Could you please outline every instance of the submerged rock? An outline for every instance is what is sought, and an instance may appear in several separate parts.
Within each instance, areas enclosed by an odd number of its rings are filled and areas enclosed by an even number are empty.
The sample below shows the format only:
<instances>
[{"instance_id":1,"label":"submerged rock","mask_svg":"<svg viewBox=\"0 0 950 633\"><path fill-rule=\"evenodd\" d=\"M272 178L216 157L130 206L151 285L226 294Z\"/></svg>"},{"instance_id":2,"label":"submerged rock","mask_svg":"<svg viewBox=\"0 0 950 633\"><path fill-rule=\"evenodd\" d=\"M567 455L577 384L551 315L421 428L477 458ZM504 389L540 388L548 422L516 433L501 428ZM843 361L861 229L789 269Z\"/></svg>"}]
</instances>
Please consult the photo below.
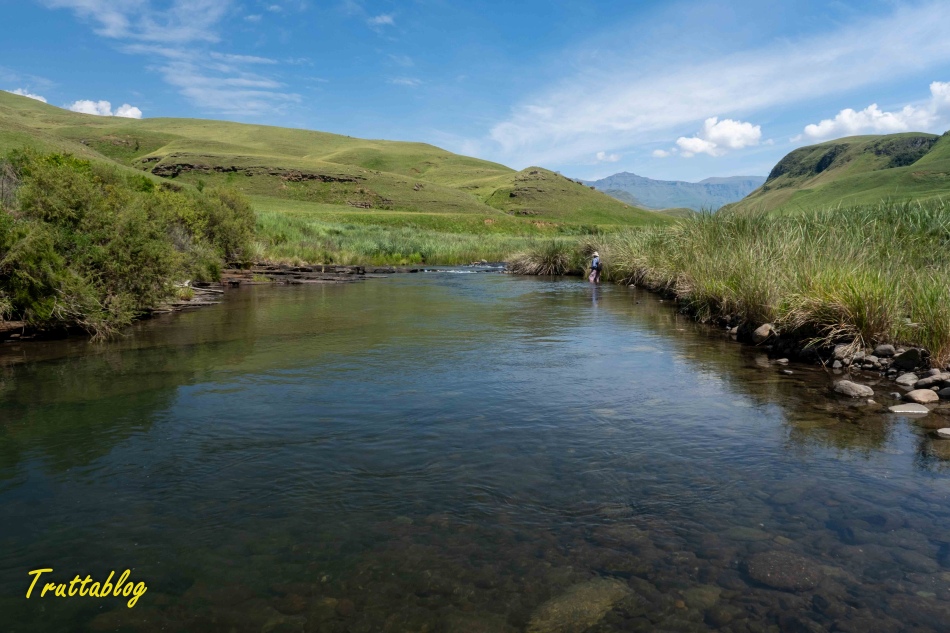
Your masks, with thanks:
<instances>
[{"instance_id":1,"label":"submerged rock","mask_svg":"<svg viewBox=\"0 0 950 633\"><path fill-rule=\"evenodd\" d=\"M818 565L800 556L785 551L768 551L754 555L746 561L745 568L746 572L752 580L772 588L788 591L804 591L814 588L823 578L823 573Z\"/></svg>"},{"instance_id":2,"label":"submerged rock","mask_svg":"<svg viewBox=\"0 0 950 633\"><path fill-rule=\"evenodd\" d=\"M580 633L599 622L615 604L631 593L631 589L623 582L613 579L598 578L590 581L572 586L562 594L542 604L533 614L527 628L528 633Z\"/></svg>"},{"instance_id":3,"label":"submerged rock","mask_svg":"<svg viewBox=\"0 0 950 633\"><path fill-rule=\"evenodd\" d=\"M929 409L923 405L914 403L916 404L909 404L897 405L889 407L889 411L893 413L904 414L924 415L929 413Z\"/></svg>"},{"instance_id":4,"label":"submerged rock","mask_svg":"<svg viewBox=\"0 0 950 633\"><path fill-rule=\"evenodd\" d=\"M904 399L914 403L923 404L935 402L939 400L938 394L930 389L917 389L906 394L905 393Z\"/></svg>"},{"instance_id":5,"label":"submerged rock","mask_svg":"<svg viewBox=\"0 0 950 633\"><path fill-rule=\"evenodd\" d=\"M862 397L869 397L874 395L873 390L869 387L845 380L835 383L834 388L835 391L844 395L855 398Z\"/></svg>"}]
</instances>

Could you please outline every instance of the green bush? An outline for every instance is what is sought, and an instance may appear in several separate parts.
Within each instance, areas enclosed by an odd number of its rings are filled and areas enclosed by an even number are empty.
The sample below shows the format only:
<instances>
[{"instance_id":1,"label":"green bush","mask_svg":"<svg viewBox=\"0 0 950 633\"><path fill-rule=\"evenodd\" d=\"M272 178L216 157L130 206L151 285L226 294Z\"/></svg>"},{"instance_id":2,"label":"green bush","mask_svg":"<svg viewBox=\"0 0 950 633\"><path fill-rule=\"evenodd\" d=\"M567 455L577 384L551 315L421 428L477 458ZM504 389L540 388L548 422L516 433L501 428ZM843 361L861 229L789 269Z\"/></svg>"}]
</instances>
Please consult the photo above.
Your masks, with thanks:
<instances>
[{"instance_id":1,"label":"green bush","mask_svg":"<svg viewBox=\"0 0 950 633\"><path fill-rule=\"evenodd\" d=\"M249 250L254 220L249 204L233 193L217 190L202 192L164 188L150 178L63 154L42 154L28 150L11 153L6 170L12 172L17 185L13 201L0 208L0 316L24 321L39 328L81 327L96 335L108 334L173 295L173 283L184 278L212 279L220 274L222 260L240 258Z\"/></svg>"}]
</instances>

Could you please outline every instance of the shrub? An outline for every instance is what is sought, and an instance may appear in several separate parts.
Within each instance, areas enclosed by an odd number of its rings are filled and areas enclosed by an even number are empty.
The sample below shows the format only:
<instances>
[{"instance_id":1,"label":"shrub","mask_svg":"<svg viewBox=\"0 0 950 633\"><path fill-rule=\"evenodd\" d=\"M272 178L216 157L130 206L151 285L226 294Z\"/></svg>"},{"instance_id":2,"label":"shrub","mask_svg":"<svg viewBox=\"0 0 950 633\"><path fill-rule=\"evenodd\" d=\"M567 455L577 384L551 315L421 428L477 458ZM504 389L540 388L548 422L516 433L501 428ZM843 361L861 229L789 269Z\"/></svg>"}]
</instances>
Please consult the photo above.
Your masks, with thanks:
<instances>
[{"instance_id":1,"label":"shrub","mask_svg":"<svg viewBox=\"0 0 950 633\"><path fill-rule=\"evenodd\" d=\"M108 334L174 294L173 283L186 275L195 278L213 278L219 274L222 258L239 258L249 247L254 218L247 201L227 191L213 190L204 193L158 187L151 178L63 154L42 154L28 150L12 153L3 173L11 173L16 182L16 195L0 209L0 298L6 318L19 318L38 328L81 327L96 335Z\"/></svg>"}]
</instances>

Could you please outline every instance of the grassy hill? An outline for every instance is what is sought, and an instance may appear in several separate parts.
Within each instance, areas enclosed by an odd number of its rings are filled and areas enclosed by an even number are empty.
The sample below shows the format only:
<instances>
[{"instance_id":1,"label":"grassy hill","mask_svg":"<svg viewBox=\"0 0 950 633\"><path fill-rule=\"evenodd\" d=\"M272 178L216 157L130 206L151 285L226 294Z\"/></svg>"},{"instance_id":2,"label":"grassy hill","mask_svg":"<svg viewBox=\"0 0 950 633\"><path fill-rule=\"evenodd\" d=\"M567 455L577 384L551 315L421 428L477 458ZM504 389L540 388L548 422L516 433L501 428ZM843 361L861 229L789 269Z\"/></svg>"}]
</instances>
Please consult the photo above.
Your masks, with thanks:
<instances>
[{"instance_id":1,"label":"grassy hill","mask_svg":"<svg viewBox=\"0 0 950 633\"><path fill-rule=\"evenodd\" d=\"M248 194L261 214L290 212L298 219L305 214L315 221L323 217L356 218L364 225L371 218L386 226L392 221L404 227L407 214L418 214L418 226L447 225L445 215L459 216L459 225L470 225L475 215L482 226L504 234L574 233L586 226L634 226L668 222L666 217L617 200L538 166L518 172L499 164L455 154L427 144L364 139L313 131L205 120L159 118L136 120L78 114L0 91L0 152L26 146L69 152L94 160L111 161L127 168L198 187L226 185Z\"/></svg>"},{"instance_id":2,"label":"grassy hill","mask_svg":"<svg viewBox=\"0 0 950 633\"><path fill-rule=\"evenodd\" d=\"M742 200L726 207L740 212L792 212L832 207L874 204L884 201L897 202L918 201L947 196L950 192L950 132L941 136L922 133L907 133L878 136L860 136L844 138L798 149L788 154L774 167L765 184Z\"/></svg>"}]
</instances>

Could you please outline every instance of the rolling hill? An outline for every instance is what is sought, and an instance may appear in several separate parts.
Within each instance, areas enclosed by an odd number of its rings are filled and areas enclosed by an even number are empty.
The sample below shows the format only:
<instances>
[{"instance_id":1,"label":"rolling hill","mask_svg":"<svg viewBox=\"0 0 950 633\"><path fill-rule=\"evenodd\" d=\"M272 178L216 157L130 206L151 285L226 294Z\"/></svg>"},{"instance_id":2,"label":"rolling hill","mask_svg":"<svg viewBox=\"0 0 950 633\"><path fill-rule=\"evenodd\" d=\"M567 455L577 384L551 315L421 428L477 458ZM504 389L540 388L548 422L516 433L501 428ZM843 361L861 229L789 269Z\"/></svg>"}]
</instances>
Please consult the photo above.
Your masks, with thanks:
<instances>
[{"instance_id":1,"label":"rolling hill","mask_svg":"<svg viewBox=\"0 0 950 633\"><path fill-rule=\"evenodd\" d=\"M0 91L0 153L25 146L72 153L95 160L109 161L153 176L201 187L224 184L247 193L255 204L274 212L286 205L296 212L309 209L316 213L333 211L362 216L379 213L381 217L397 213L477 215L488 224L499 218L501 225L512 227L505 218L520 219L526 225L639 225L668 222L665 216L622 202L539 166L516 171L499 164L455 154L428 144L364 139L313 131L208 120L156 118L138 120L77 114L27 98Z\"/></svg>"},{"instance_id":2,"label":"rolling hill","mask_svg":"<svg viewBox=\"0 0 950 633\"><path fill-rule=\"evenodd\" d=\"M923 133L906 133L877 136L858 136L839 139L797 149L788 154L774 167L765 183L742 200L726 207L737 212L791 212L839 206L923 200L950 195L950 131L942 136Z\"/></svg>"},{"instance_id":3,"label":"rolling hill","mask_svg":"<svg viewBox=\"0 0 950 633\"><path fill-rule=\"evenodd\" d=\"M742 176L718 178L708 178L697 183L674 181L655 180L627 172L622 172L600 180L584 182L588 185L593 186L613 197L629 204L657 210L676 208L684 208L696 210L715 210L726 204L738 201L765 182L765 178L760 176Z\"/></svg>"}]
</instances>

